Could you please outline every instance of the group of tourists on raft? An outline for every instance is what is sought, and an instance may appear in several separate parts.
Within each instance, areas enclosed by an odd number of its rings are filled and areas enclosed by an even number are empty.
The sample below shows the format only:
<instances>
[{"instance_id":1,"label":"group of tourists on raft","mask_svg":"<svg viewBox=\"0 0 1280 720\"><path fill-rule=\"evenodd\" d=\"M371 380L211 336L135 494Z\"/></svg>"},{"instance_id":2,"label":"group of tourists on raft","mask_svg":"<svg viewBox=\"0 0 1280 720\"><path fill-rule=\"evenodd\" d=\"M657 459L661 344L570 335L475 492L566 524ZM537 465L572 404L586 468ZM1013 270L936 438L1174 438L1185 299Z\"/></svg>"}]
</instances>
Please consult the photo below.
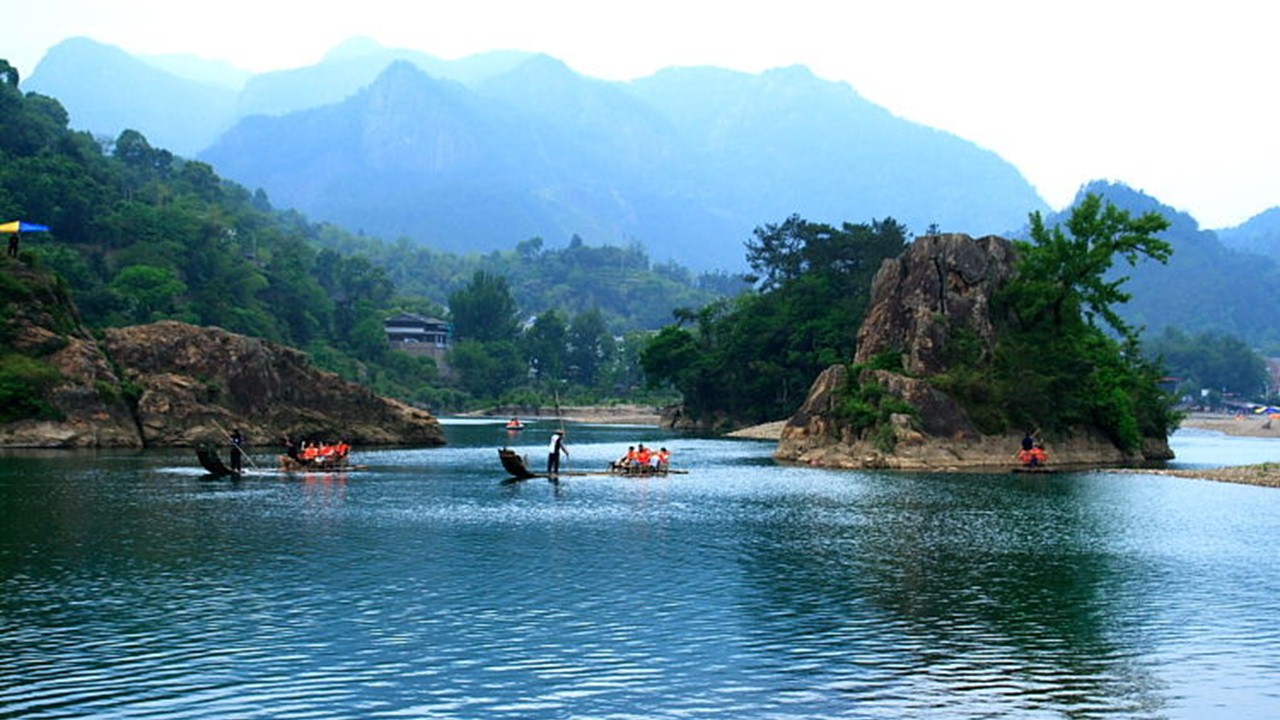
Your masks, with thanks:
<instances>
[{"instance_id":1,"label":"group of tourists on raft","mask_svg":"<svg viewBox=\"0 0 1280 720\"><path fill-rule=\"evenodd\" d=\"M1042 468L1048 465L1048 456L1042 441L1036 440L1030 432L1021 440L1021 448L1017 454L1018 462L1025 468Z\"/></svg>"},{"instance_id":2,"label":"group of tourists on raft","mask_svg":"<svg viewBox=\"0 0 1280 720\"><path fill-rule=\"evenodd\" d=\"M286 439L286 454L280 457L281 465L286 466L327 468L344 465L347 461L351 446L344 441L332 442L291 441Z\"/></svg>"},{"instance_id":3,"label":"group of tourists on raft","mask_svg":"<svg viewBox=\"0 0 1280 720\"><path fill-rule=\"evenodd\" d=\"M638 446L630 446L625 454L609 466L612 471L627 474L648 474L665 472L669 469L671 453L663 446L656 452L640 443Z\"/></svg>"}]
</instances>

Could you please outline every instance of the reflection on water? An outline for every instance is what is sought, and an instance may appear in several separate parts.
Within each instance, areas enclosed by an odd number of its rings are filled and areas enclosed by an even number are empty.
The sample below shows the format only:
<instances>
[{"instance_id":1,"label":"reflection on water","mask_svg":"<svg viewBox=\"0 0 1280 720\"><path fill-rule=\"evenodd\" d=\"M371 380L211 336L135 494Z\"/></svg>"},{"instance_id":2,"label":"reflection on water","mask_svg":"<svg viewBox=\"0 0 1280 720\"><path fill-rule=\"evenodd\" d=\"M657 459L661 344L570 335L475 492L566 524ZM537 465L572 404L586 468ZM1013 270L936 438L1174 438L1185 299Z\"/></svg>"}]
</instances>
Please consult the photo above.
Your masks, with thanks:
<instances>
[{"instance_id":1,"label":"reflection on water","mask_svg":"<svg viewBox=\"0 0 1280 720\"><path fill-rule=\"evenodd\" d=\"M185 453L9 453L0 467L0 717L795 717L1165 717L1276 716L1280 706L1274 678L1280 670L1280 562L1271 548L1280 526L1280 491L1156 476L1091 473L1051 476L839 472L775 466L766 443L680 438L648 428L570 426L570 470L599 469L633 442L668 444L688 475L644 479L603 477L505 483L494 450L508 443L535 462L544 451L545 429L508 436L498 423L448 424L449 447L362 452L367 470L341 475L284 476L262 471L238 482L206 480ZM1192 458L1268 452L1250 442L1178 435L1174 449L1189 439Z\"/></svg>"}]
</instances>

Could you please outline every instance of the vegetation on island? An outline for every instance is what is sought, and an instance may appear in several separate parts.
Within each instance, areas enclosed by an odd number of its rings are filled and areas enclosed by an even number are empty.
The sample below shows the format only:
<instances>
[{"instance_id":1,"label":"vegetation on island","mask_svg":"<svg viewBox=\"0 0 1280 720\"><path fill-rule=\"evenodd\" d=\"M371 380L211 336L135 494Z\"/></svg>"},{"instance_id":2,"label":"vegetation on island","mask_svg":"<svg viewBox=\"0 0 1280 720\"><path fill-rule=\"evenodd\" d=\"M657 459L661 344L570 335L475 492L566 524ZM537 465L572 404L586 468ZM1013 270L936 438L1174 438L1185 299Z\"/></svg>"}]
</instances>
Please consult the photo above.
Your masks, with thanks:
<instances>
[{"instance_id":1,"label":"vegetation on island","mask_svg":"<svg viewBox=\"0 0 1280 720\"><path fill-rule=\"evenodd\" d=\"M844 223L840 228L792 216L780 223L758 227L747 245L747 260L754 273L754 291L676 314L677 322L662 329L642 351L641 362L649 383L669 383L680 392L687 417L707 427L765 422L790 415L803 400L813 380L824 368L852 357L858 329L866 310L872 281L883 260L900 255L908 239L906 228L890 218L863 224Z\"/></svg>"},{"instance_id":2,"label":"vegetation on island","mask_svg":"<svg viewBox=\"0 0 1280 720\"><path fill-rule=\"evenodd\" d=\"M1079 426L1100 428L1120 449L1138 450L1144 437L1164 437L1178 424L1171 397L1159 387L1164 369L1143 352L1138 331L1123 320L1116 309L1131 298L1123 288L1128 276L1110 273L1118 259L1132 267L1144 258L1166 263L1172 253L1169 243L1155 236L1170 225L1156 212L1135 217L1091 193L1075 205L1065 226L1046 227L1039 213L1030 214L1030 241L1017 242L1017 275L997 293L992 306L999 337L993 352L981 356L978 344L956 337L950 370L930 381L962 403L982 431L992 434L1038 430L1047 433L1066 433Z\"/></svg>"}]
</instances>

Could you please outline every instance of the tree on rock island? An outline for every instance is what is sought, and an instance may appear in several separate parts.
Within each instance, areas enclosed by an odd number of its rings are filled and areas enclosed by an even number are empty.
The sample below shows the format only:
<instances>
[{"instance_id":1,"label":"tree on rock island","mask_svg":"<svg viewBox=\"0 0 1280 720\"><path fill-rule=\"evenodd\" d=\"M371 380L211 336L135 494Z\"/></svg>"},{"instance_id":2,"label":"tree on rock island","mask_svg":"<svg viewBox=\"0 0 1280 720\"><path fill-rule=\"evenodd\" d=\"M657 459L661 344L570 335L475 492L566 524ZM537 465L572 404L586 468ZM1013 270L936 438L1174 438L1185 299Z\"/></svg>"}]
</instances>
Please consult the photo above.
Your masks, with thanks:
<instances>
[{"instance_id":1,"label":"tree on rock island","mask_svg":"<svg viewBox=\"0 0 1280 720\"><path fill-rule=\"evenodd\" d=\"M1122 288L1128 277L1111 272L1118 257L1132 266L1144 257L1165 263L1172 253L1171 245L1155 236L1170 226L1168 220L1154 212L1135 217L1090 193L1073 208L1065 227L1046 228L1038 211L1030 216L1030 242L1017 242L1017 274L997 295L996 318L1004 327L986 375L995 388L955 388L976 419L1005 425L984 430L1020 430L1038 428L1052 432L1087 426L1100 428L1118 447L1131 452L1140 448L1144 437L1165 437L1177 423L1170 399L1158 388L1159 368L1141 354L1136 330L1128 326L1113 309L1131 298ZM998 399L1001 408L996 413L991 401Z\"/></svg>"}]
</instances>

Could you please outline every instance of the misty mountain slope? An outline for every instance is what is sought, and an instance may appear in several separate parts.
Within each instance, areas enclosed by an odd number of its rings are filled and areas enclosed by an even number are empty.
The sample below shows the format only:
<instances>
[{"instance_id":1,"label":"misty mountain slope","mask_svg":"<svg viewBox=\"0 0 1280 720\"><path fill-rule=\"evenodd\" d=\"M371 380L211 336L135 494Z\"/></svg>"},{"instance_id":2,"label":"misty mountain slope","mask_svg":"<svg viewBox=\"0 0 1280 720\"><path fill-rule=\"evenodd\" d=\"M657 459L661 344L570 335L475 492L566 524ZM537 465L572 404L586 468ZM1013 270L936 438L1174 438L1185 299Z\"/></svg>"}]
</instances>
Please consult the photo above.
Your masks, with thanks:
<instances>
[{"instance_id":1,"label":"misty mountain slope","mask_svg":"<svg viewBox=\"0 0 1280 720\"><path fill-rule=\"evenodd\" d=\"M183 156L192 156L233 124L236 93L228 87L186 79L138 59L116 48L84 38L72 38L51 49L22 84L24 89L57 98L69 112L71 127L115 139L125 128L142 131L153 146L165 148Z\"/></svg>"},{"instance_id":2,"label":"misty mountain slope","mask_svg":"<svg viewBox=\"0 0 1280 720\"><path fill-rule=\"evenodd\" d=\"M347 227L391 238L405 234L450 250L464 250L475 240L475 230L491 223L533 228L542 220L516 200L525 175L522 169L533 145L528 132L456 83L429 78L404 60L390 66L374 84L344 102L281 117L256 116L241 123L201 156L225 174L251 187L265 187L277 206L295 207Z\"/></svg>"},{"instance_id":3,"label":"misty mountain slope","mask_svg":"<svg viewBox=\"0 0 1280 720\"><path fill-rule=\"evenodd\" d=\"M825 222L864 221L892 216L919 234L936 221L942 228L976 235L1005 232L1023 223L1027 212L1048 208L1017 170L994 154L952 135L897 118L885 109L867 101L846 84L821 80L802 67L789 67L752 75L712 68L672 69L628 84L629 89L678 127L688 144L703 149L706 180L727 191L724 201L735 213L764 212L770 220L794 212Z\"/></svg>"},{"instance_id":4,"label":"misty mountain slope","mask_svg":"<svg viewBox=\"0 0 1280 720\"><path fill-rule=\"evenodd\" d=\"M360 127L360 152L349 153L354 135L315 137L311 131L283 129L298 120L287 114L276 125L248 120L200 156L228 176L251 187L263 187L276 203L377 234L406 236L447 250L504 248L536 234L557 243L576 233L595 242L642 241L657 259L675 259L694 268L742 267L744 242L755 227L798 213L811 220L836 223L894 217L919 233L932 223L973 233L1004 232L1023 223L1028 212L1046 207L1016 169L989 152L953 136L901 120L857 95L846 85L822 81L800 67L754 75L709 69L664 72L650 82L610 83L581 76L551 57L532 56L503 73L470 86L449 85L453 111L442 114L419 104L427 86L444 87L407 63L397 64L394 84L385 72L371 88L324 111L336 127ZM471 152L468 163L433 163L445 149ZM369 139L396 135L394 151ZM274 162L272 153L287 153L288 162Z\"/></svg>"},{"instance_id":5,"label":"misty mountain slope","mask_svg":"<svg viewBox=\"0 0 1280 720\"><path fill-rule=\"evenodd\" d=\"M1280 207L1275 207L1256 215L1237 227L1216 231L1223 245L1239 251L1257 253L1280 261Z\"/></svg>"},{"instance_id":6,"label":"misty mountain slope","mask_svg":"<svg viewBox=\"0 0 1280 720\"><path fill-rule=\"evenodd\" d=\"M526 59L531 54L520 52L500 52L486 53L452 61L442 59L419 51L387 48L367 39L357 38L343 43L327 54L321 62L310 66L259 74L248 80L238 100L237 113L241 118L256 114L281 115L339 102L368 86L389 66L398 61L406 61L433 77L469 84L480 82L489 77L506 72Z\"/></svg>"},{"instance_id":7,"label":"misty mountain slope","mask_svg":"<svg viewBox=\"0 0 1280 720\"><path fill-rule=\"evenodd\" d=\"M1167 265L1145 259L1132 268L1119 259L1111 276L1127 275L1131 280L1122 288L1134 298L1117 310L1128 323L1158 333L1168 325L1193 333L1211 330L1231 334L1257 347L1274 346L1280 342L1280 323L1276 323L1274 308L1280 307L1280 268L1274 260L1257 254L1237 251L1223 245L1215 232L1201 229L1194 218L1124 184L1096 181L1081 189L1081 193L1096 193L1134 216L1151 211L1158 212L1171 221L1171 227L1160 236L1173 246L1173 253ZM1046 225L1066 223L1067 213L1046 216Z\"/></svg>"}]
</instances>

